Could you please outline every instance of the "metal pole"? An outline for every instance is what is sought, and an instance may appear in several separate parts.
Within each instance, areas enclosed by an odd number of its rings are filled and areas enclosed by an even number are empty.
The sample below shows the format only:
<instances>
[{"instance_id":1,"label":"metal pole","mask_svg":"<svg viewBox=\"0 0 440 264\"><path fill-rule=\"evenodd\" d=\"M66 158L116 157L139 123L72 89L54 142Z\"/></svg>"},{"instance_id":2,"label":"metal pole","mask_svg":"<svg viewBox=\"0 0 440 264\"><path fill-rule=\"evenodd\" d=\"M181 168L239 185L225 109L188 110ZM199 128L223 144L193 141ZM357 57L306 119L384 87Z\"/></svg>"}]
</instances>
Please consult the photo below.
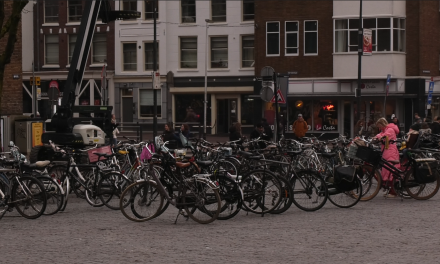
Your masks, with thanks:
<instances>
[{"instance_id":1,"label":"metal pole","mask_svg":"<svg viewBox=\"0 0 440 264\"><path fill-rule=\"evenodd\" d=\"M359 121L361 117L361 112L360 114L361 108L361 71L362 51L363 43L362 16L362 0L360 0L360 5L359 22L358 43L358 77L357 98L357 112L356 119L355 123Z\"/></svg>"},{"instance_id":2,"label":"metal pole","mask_svg":"<svg viewBox=\"0 0 440 264\"><path fill-rule=\"evenodd\" d=\"M37 116L37 111L38 113L37 106L38 103L37 98L37 93L36 84L35 74L34 63L32 63L32 70L33 82L32 86L33 102L33 112L35 119ZM51 117L52 119L52 116Z\"/></svg>"},{"instance_id":3,"label":"metal pole","mask_svg":"<svg viewBox=\"0 0 440 264\"><path fill-rule=\"evenodd\" d=\"M274 91L275 97L274 95L275 101L275 115L274 130L274 134L273 138L275 142L277 142L278 124L278 117L279 113L278 108L278 88L277 75L274 71L273 77L274 81Z\"/></svg>"},{"instance_id":4,"label":"metal pole","mask_svg":"<svg viewBox=\"0 0 440 264\"><path fill-rule=\"evenodd\" d=\"M156 78L155 73L157 70L157 49L156 44L157 46L156 35L156 16L157 12L155 4L155 0L152 1L153 9L154 30L153 49L153 71L154 73L153 78ZM154 114L153 123L153 137L154 139L157 135L157 89L155 89L154 84L155 83L152 83L153 89L154 105L153 110L154 108L153 116Z\"/></svg>"},{"instance_id":5,"label":"metal pole","mask_svg":"<svg viewBox=\"0 0 440 264\"><path fill-rule=\"evenodd\" d=\"M203 134L203 138L206 139L206 135L207 115L207 79L208 59L208 48L207 50L208 44L208 24L210 21L209 19L205 19L206 25L205 34L206 38L205 49L205 78L204 97L204 123L203 128L204 126Z\"/></svg>"}]
</instances>

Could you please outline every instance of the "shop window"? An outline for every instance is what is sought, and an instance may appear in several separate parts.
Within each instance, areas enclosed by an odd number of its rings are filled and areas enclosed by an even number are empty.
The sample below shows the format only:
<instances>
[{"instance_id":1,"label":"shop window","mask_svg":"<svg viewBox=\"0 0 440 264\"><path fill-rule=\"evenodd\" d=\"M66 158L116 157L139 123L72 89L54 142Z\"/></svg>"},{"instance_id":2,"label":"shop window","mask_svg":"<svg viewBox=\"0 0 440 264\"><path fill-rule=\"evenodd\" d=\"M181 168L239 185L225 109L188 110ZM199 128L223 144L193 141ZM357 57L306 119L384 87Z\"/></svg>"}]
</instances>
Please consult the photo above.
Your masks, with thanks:
<instances>
[{"instance_id":1,"label":"shop window","mask_svg":"<svg viewBox=\"0 0 440 264\"><path fill-rule=\"evenodd\" d=\"M312 106L312 101L310 100L302 100L291 98L289 98L288 101L289 108L288 111L288 131L292 131L292 126L294 122L298 119L298 114L302 114L305 121L307 122L309 130L313 129L312 128L312 112L311 114Z\"/></svg>"},{"instance_id":2,"label":"shop window","mask_svg":"<svg viewBox=\"0 0 440 264\"><path fill-rule=\"evenodd\" d=\"M337 101L332 101L322 100L320 101L315 101L314 106L314 115L313 126L314 130L319 131L338 131L338 116Z\"/></svg>"},{"instance_id":3,"label":"shop window","mask_svg":"<svg viewBox=\"0 0 440 264\"><path fill-rule=\"evenodd\" d=\"M254 106L254 98L251 98L247 95L242 95L241 98L241 121L242 125L254 125L256 120L254 120L255 115Z\"/></svg>"},{"instance_id":4,"label":"shop window","mask_svg":"<svg viewBox=\"0 0 440 264\"><path fill-rule=\"evenodd\" d=\"M152 90L140 89L139 92L139 96L140 116L150 118L154 117L154 91ZM157 102L157 116L161 118L161 107L162 103L161 98L161 90L157 90L156 98Z\"/></svg>"},{"instance_id":5,"label":"shop window","mask_svg":"<svg viewBox=\"0 0 440 264\"><path fill-rule=\"evenodd\" d=\"M204 94L179 94L175 96L175 113L176 119L175 119L177 123L190 122L199 122L203 124L204 118L203 113L204 115L204 103L203 105L204 98ZM207 116L207 126L210 126L211 122L211 97L208 93Z\"/></svg>"}]
</instances>

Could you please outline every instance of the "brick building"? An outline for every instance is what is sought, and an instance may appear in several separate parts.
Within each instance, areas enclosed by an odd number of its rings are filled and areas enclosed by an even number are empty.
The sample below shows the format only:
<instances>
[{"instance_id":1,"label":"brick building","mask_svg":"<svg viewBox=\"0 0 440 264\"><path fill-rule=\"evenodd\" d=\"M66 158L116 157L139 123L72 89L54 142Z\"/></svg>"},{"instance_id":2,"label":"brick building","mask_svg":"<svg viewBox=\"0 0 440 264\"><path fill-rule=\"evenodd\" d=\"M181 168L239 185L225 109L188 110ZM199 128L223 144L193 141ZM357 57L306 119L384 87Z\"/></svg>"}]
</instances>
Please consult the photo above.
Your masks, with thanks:
<instances>
[{"instance_id":1,"label":"brick building","mask_svg":"<svg viewBox=\"0 0 440 264\"><path fill-rule=\"evenodd\" d=\"M287 124L292 124L300 112L308 122L310 132L327 132L335 135L342 134L354 135L354 125L358 107L353 93L357 87L358 55L359 1L255 1L255 24L256 76L259 76L261 68L265 66L272 66L276 72L289 74L287 93L287 105L281 109ZM438 108L440 100L435 96L440 94L439 83L435 85L431 109L426 109L426 100L430 77L439 75L439 56L440 18L438 1L363 1L362 27L372 29L373 39L373 56L362 56L362 91L360 116L366 125L381 117L391 118L393 114L398 116L400 128L407 130L412 122L413 113L418 111L421 116L434 116L440 114ZM263 115L270 115L274 110L272 103L262 103ZM385 102L387 74L391 75L388 95Z\"/></svg>"},{"instance_id":2,"label":"brick building","mask_svg":"<svg viewBox=\"0 0 440 264\"><path fill-rule=\"evenodd\" d=\"M23 111L22 110L22 90L20 89L22 81L22 32L20 24L17 34L17 41L15 44L15 48L11 58L11 62L6 65L4 76L3 90L1 95L1 101L0 116L15 115L21 115ZM12 7L13 1L5 1L5 17L4 21L7 21L12 11ZM8 33L0 40L0 53L3 53L8 39Z\"/></svg>"}]
</instances>

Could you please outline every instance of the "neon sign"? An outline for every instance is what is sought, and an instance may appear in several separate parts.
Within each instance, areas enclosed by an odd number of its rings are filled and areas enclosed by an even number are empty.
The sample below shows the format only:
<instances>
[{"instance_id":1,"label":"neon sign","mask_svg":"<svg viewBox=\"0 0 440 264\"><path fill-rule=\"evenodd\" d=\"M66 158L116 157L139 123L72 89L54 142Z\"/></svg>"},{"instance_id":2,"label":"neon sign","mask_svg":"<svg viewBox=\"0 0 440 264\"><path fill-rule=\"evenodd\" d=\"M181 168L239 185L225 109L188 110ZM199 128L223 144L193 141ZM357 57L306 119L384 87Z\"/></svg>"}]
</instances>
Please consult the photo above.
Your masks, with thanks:
<instances>
[{"instance_id":1,"label":"neon sign","mask_svg":"<svg viewBox=\"0 0 440 264\"><path fill-rule=\"evenodd\" d=\"M321 108L324 110L329 111L334 110L334 105L330 104L328 105L326 105Z\"/></svg>"}]
</instances>

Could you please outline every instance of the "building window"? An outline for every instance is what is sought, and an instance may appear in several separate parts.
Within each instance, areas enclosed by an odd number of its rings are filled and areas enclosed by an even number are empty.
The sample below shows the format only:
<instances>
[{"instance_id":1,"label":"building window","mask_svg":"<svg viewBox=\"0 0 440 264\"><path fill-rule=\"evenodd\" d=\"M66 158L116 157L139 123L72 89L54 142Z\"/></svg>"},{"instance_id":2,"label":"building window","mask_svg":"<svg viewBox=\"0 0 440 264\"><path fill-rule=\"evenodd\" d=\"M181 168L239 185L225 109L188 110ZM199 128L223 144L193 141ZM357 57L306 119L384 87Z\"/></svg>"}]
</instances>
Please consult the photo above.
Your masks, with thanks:
<instances>
[{"instance_id":1,"label":"building window","mask_svg":"<svg viewBox=\"0 0 440 264\"><path fill-rule=\"evenodd\" d=\"M76 34L74 35L69 35L69 41L68 52L69 56L68 59L68 63L71 64L71 62L73 55L76 42L77 38L77 36Z\"/></svg>"},{"instance_id":2,"label":"building window","mask_svg":"<svg viewBox=\"0 0 440 264\"><path fill-rule=\"evenodd\" d=\"M68 13L69 21L70 22L79 22L81 21L82 13L82 1L80 0L69 0L68 3L68 9L69 15Z\"/></svg>"},{"instance_id":3,"label":"building window","mask_svg":"<svg viewBox=\"0 0 440 264\"><path fill-rule=\"evenodd\" d=\"M211 37L211 68L227 68L228 66L228 37L226 36L224 37Z\"/></svg>"},{"instance_id":4,"label":"building window","mask_svg":"<svg viewBox=\"0 0 440 264\"><path fill-rule=\"evenodd\" d=\"M402 18L365 18L363 21L363 28L371 29L373 38L372 49L374 51L384 51L388 52L392 51L397 52L405 52L406 48L405 46L406 36L405 32L406 26L406 21ZM335 52L357 52L358 48L358 39L359 19L337 19L334 24L335 26Z\"/></svg>"},{"instance_id":5,"label":"building window","mask_svg":"<svg viewBox=\"0 0 440 264\"><path fill-rule=\"evenodd\" d=\"M140 89L139 92L139 100L140 112L139 110L140 117L153 118L154 116L154 91L152 90ZM156 98L157 102L157 116L161 118L161 107L162 103L161 98L161 90L157 90Z\"/></svg>"},{"instance_id":6,"label":"building window","mask_svg":"<svg viewBox=\"0 0 440 264\"><path fill-rule=\"evenodd\" d=\"M304 54L307 55L317 55L318 53L318 21L305 21L304 24Z\"/></svg>"},{"instance_id":7,"label":"building window","mask_svg":"<svg viewBox=\"0 0 440 264\"><path fill-rule=\"evenodd\" d=\"M181 68L197 68L197 37L181 37L180 40L180 56L181 54L180 64Z\"/></svg>"},{"instance_id":8,"label":"building window","mask_svg":"<svg viewBox=\"0 0 440 264\"><path fill-rule=\"evenodd\" d=\"M254 19L254 0L243 0L242 8L243 12L242 17L243 15L243 21L253 21Z\"/></svg>"},{"instance_id":9,"label":"building window","mask_svg":"<svg viewBox=\"0 0 440 264\"><path fill-rule=\"evenodd\" d=\"M107 38L106 34L96 34L93 36L92 57L92 64L102 64L106 62L107 60Z\"/></svg>"},{"instance_id":10,"label":"building window","mask_svg":"<svg viewBox=\"0 0 440 264\"><path fill-rule=\"evenodd\" d=\"M298 32L299 28L298 26L298 22L286 22L285 31L286 29L285 36L285 54L288 55L298 55Z\"/></svg>"},{"instance_id":11,"label":"building window","mask_svg":"<svg viewBox=\"0 0 440 264\"><path fill-rule=\"evenodd\" d=\"M160 18L159 17L159 13L158 0L145 0L144 3L145 20L152 20L154 19L153 15L154 15L153 4L153 2L156 9L156 19Z\"/></svg>"},{"instance_id":12,"label":"building window","mask_svg":"<svg viewBox=\"0 0 440 264\"><path fill-rule=\"evenodd\" d=\"M211 14L212 14L211 18L212 22L226 22L226 0L211 0Z\"/></svg>"},{"instance_id":13,"label":"building window","mask_svg":"<svg viewBox=\"0 0 440 264\"><path fill-rule=\"evenodd\" d=\"M46 35L45 38L45 65L58 65L59 63L59 36L57 35Z\"/></svg>"},{"instance_id":14,"label":"building window","mask_svg":"<svg viewBox=\"0 0 440 264\"><path fill-rule=\"evenodd\" d=\"M136 71L137 69L137 58L136 47L136 43L123 43L123 71Z\"/></svg>"},{"instance_id":15,"label":"building window","mask_svg":"<svg viewBox=\"0 0 440 264\"><path fill-rule=\"evenodd\" d=\"M60 21L58 20L59 14L59 4L58 0L48 0L44 1L44 12L45 23L57 23Z\"/></svg>"},{"instance_id":16,"label":"building window","mask_svg":"<svg viewBox=\"0 0 440 264\"><path fill-rule=\"evenodd\" d=\"M194 0L181 0L181 22L184 23L195 23L196 21L196 1Z\"/></svg>"},{"instance_id":17,"label":"building window","mask_svg":"<svg viewBox=\"0 0 440 264\"><path fill-rule=\"evenodd\" d=\"M149 70L153 70L153 43L151 42L147 43L144 43L145 57L145 71ZM157 69L159 69L159 46L157 43L156 48L157 48L156 52L156 55Z\"/></svg>"},{"instance_id":18,"label":"building window","mask_svg":"<svg viewBox=\"0 0 440 264\"><path fill-rule=\"evenodd\" d=\"M280 31L279 22L267 22L266 29L267 34L266 43L266 54L270 56L271 55L279 55L280 43Z\"/></svg>"},{"instance_id":19,"label":"building window","mask_svg":"<svg viewBox=\"0 0 440 264\"><path fill-rule=\"evenodd\" d=\"M254 54L254 37L253 35L251 36L242 36L242 68L253 67L254 67L254 59L255 61Z\"/></svg>"},{"instance_id":20,"label":"building window","mask_svg":"<svg viewBox=\"0 0 440 264\"><path fill-rule=\"evenodd\" d=\"M137 11L137 0L123 0L122 3L122 10L127 11ZM132 18L126 18L128 19L123 19L126 20L136 20Z\"/></svg>"}]
</instances>

